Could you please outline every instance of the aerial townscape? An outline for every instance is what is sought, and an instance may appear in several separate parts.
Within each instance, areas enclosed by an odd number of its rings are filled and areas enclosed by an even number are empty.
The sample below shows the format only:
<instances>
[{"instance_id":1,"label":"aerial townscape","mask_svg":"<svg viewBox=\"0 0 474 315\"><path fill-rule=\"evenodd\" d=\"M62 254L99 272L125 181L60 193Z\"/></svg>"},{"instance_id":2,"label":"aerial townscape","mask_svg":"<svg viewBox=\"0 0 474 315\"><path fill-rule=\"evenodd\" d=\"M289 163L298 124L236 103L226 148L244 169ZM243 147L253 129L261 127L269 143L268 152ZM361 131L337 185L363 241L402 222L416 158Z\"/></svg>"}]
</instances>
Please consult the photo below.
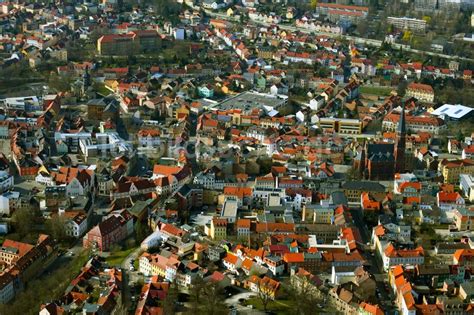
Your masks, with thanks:
<instances>
[{"instance_id":1,"label":"aerial townscape","mask_svg":"<svg viewBox=\"0 0 474 315\"><path fill-rule=\"evenodd\" d=\"M107 315L334 314L367 315L474 315L474 0L0 0L0 315Z\"/></svg>"}]
</instances>

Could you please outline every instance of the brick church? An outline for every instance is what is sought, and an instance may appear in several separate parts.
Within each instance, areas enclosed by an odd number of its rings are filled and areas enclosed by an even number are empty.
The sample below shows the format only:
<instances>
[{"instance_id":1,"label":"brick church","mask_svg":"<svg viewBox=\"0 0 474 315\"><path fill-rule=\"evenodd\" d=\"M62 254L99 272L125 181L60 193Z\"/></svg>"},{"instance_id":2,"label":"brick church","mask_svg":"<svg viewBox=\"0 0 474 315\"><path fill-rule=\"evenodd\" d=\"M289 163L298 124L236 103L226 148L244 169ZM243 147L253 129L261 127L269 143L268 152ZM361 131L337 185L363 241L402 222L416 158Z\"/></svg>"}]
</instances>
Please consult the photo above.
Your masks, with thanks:
<instances>
[{"instance_id":1,"label":"brick church","mask_svg":"<svg viewBox=\"0 0 474 315\"><path fill-rule=\"evenodd\" d=\"M363 178L371 180L392 180L395 173L404 173L407 169L407 160L411 160L411 155L406 150L406 133L405 110L405 106L403 103L398 125L397 127L395 143L380 142L372 143L366 143L362 149L354 159L354 168L358 169Z\"/></svg>"}]
</instances>

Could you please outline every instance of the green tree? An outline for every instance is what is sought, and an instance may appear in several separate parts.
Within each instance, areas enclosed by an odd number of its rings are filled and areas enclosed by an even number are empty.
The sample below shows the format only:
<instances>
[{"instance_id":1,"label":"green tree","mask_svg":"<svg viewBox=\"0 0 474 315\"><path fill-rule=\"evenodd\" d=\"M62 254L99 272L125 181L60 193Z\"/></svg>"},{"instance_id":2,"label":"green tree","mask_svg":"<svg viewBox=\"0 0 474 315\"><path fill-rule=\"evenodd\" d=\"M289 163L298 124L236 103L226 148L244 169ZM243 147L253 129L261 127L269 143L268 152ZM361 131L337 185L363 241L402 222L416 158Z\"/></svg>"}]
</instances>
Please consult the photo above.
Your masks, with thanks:
<instances>
[{"instance_id":1,"label":"green tree","mask_svg":"<svg viewBox=\"0 0 474 315\"><path fill-rule=\"evenodd\" d=\"M12 217L12 222L16 232L19 234L20 238L24 237L29 233L30 233L35 223L36 213L32 208L29 207L25 208L21 208L15 211Z\"/></svg>"},{"instance_id":2,"label":"green tree","mask_svg":"<svg viewBox=\"0 0 474 315\"><path fill-rule=\"evenodd\" d=\"M318 0L311 0L311 7L312 9L316 9L318 2Z\"/></svg>"},{"instance_id":3,"label":"green tree","mask_svg":"<svg viewBox=\"0 0 474 315\"><path fill-rule=\"evenodd\" d=\"M227 312L226 308L223 302L224 298L223 290L218 282L208 282L204 287L202 294L202 301L204 312L204 314L213 315L224 314L228 313Z\"/></svg>"},{"instance_id":4,"label":"green tree","mask_svg":"<svg viewBox=\"0 0 474 315\"><path fill-rule=\"evenodd\" d=\"M141 243L151 232L151 230L148 225L144 222L140 220L136 220L138 221L135 224L135 230L136 238L137 243Z\"/></svg>"},{"instance_id":5,"label":"green tree","mask_svg":"<svg viewBox=\"0 0 474 315\"><path fill-rule=\"evenodd\" d=\"M410 42L413 36L413 33L411 31L407 30L405 31L404 31L403 35L402 40L407 43Z\"/></svg>"},{"instance_id":6,"label":"green tree","mask_svg":"<svg viewBox=\"0 0 474 315\"><path fill-rule=\"evenodd\" d=\"M46 232L55 239L60 242L65 240L67 236L66 231L66 219L62 216L57 215L53 215L46 223Z\"/></svg>"}]
</instances>

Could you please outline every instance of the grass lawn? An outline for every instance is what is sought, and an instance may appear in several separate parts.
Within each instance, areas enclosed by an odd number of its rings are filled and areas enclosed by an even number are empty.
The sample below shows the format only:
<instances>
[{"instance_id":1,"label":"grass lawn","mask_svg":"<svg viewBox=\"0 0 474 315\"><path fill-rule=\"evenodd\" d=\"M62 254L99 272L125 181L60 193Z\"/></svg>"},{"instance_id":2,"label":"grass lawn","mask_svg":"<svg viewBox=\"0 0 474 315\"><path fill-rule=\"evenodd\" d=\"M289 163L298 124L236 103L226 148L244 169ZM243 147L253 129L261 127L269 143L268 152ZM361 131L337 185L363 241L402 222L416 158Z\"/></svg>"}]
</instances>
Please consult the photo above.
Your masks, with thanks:
<instances>
[{"instance_id":1,"label":"grass lawn","mask_svg":"<svg viewBox=\"0 0 474 315\"><path fill-rule=\"evenodd\" d=\"M124 260L129 254L135 250L135 248L131 248L129 249L123 250L110 253L110 255L109 256L105 258L107 262L110 266L120 266Z\"/></svg>"},{"instance_id":2,"label":"grass lawn","mask_svg":"<svg viewBox=\"0 0 474 315\"><path fill-rule=\"evenodd\" d=\"M161 55L162 55L165 60L170 60L174 59L175 55L178 59L188 58L188 57L190 42L186 41L173 41L175 42L168 43L167 47L160 50Z\"/></svg>"},{"instance_id":3,"label":"grass lawn","mask_svg":"<svg viewBox=\"0 0 474 315\"><path fill-rule=\"evenodd\" d=\"M388 96L393 89L389 87L385 87L367 86L361 86L360 89L360 93L363 94L370 94L380 96Z\"/></svg>"},{"instance_id":4,"label":"grass lawn","mask_svg":"<svg viewBox=\"0 0 474 315\"><path fill-rule=\"evenodd\" d=\"M267 311L272 311L278 314L286 314L291 313L292 310L294 310L294 306L292 301L286 300L276 300L274 301L270 301L267 306ZM257 309L263 311L263 306L260 299L258 297L254 297L245 301L247 305L253 305L254 309Z\"/></svg>"}]
</instances>

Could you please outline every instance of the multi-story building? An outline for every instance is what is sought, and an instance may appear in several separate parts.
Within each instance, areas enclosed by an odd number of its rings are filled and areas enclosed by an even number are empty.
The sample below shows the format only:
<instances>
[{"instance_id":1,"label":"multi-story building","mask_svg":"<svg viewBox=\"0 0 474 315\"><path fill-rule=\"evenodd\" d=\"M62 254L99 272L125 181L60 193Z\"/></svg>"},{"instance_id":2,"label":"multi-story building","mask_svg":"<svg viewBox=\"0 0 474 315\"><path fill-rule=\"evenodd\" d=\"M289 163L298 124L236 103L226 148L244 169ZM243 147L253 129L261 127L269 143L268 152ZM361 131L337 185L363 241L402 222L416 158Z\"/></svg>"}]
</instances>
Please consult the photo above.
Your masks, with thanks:
<instances>
[{"instance_id":1,"label":"multi-story building","mask_svg":"<svg viewBox=\"0 0 474 315\"><path fill-rule=\"evenodd\" d=\"M14 283L15 278L12 274L8 273L4 273L4 274L0 276L0 302L1 304L5 304L9 302L14 298L15 294Z\"/></svg>"},{"instance_id":2,"label":"multi-story building","mask_svg":"<svg viewBox=\"0 0 474 315\"><path fill-rule=\"evenodd\" d=\"M47 235L40 234L35 245L11 240L8 239L4 240L0 249L0 262L3 267L0 277L0 303L6 303L13 299L14 295L23 288L26 282L29 281L52 263L57 256L54 254L57 247L55 241Z\"/></svg>"},{"instance_id":3,"label":"multi-story building","mask_svg":"<svg viewBox=\"0 0 474 315\"><path fill-rule=\"evenodd\" d=\"M238 219L236 222L236 226L237 236L241 238L245 238L250 236L250 231L251 223L250 219Z\"/></svg>"},{"instance_id":4,"label":"multi-story building","mask_svg":"<svg viewBox=\"0 0 474 315\"><path fill-rule=\"evenodd\" d=\"M130 235L133 231L133 216L125 210L118 213L113 213L107 218L89 231L83 238L83 245L85 248L94 247L101 251L109 251L112 246L120 242Z\"/></svg>"},{"instance_id":5,"label":"multi-story building","mask_svg":"<svg viewBox=\"0 0 474 315\"><path fill-rule=\"evenodd\" d=\"M454 253L453 258L453 264L463 266L470 267L474 266L474 249L459 249Z\"/></svg>"},{"instance_id":6,"label":"multi-story building","mask_svg":"<svg viewBox=\"0 0 474 315\"><path fill-rule=\"evenodd\" d=\"M406 128L413 133L420 132L429 132L435 134L439 134L440 131L446 128L445 122L440 118L424 116L417 116L407 115L405 119L406 123ZM398 123L401 116L395 113L390 113L384 117L382 124L382 130L392 132L397 129Z\"/></svg>"},{"instance_id":7,"label":"multi-story building","mask_svg":"<svg viewBox=\"0 0 474 315\"><path fill-rule=\"evenodd\" d=\"M436 9L437 4L437 0L415 0L414 3L415 8L416 10L425 11L432 11Z\"/></svg>"},{"instance_id":8,"label":"multi-story building","mask_svg":"<svg viewBox=\"0 0 474 315\"><path fill-rule=\"evenodd\" d=\"M14 178L9 173L4 171L0 171L0 193L2 193L13 188L14 184Z\"/></svg>"},{"instance_id":9,"label":"multi-story building","mask_svg":"<svg viewBox=\"0 0 474 315\"><path fill-rule=\"evenodd\" d=\"M371 181L349 181L344 183L342 187L344 193L349 203L356 204L360 203L361 194L365 192L378 193L385 193L386 189L383 185L377 182Z\"/></svg>"},{"instance_id":10,"label":"multi-story building","mask_svg":"<svg viewBox=\"0 0 474 315\"><path fill-rule=\"evenodd\" d=\"M161 143L160 131L157 129L140 129L138 133L138 142L141 148L142 147L152 149L156 148L155 149L160 147Z\"/></svg>"},{"instance_id":11,"label":"multi-story building","mask_svg":"<svg viewBox=\"0 0 474 315\"><path fill-rule=\"evenodd\" d=\"M277 276L283 274L285 270L285 265L282 258L278 256L269 256L264 258L264 262L270 271L274 276Z\"/></svg>"},{"instance_id":12,"label":"multi-story building","mask_svg":"<svg viewBox=\"0 0 474 315\"><path fill-rule=\"evenodd\" d=\"M465 206L465 201L463 197L457 192L447 192L441 191L437 193L437 204L440 209L445 211L449 211L460 208Z\"/></svg>"},{"instance_id":13,"label":"multi-story building","mask_svg":"<svg viewBox=\"0 0 474 315\"><path fill-rule=\"evenodd\" d=\"M163 252L160 254L153 254L145 253L140 257L139 262L139 271L143 273L146 276L158 276L162 277L171 282L175 279L177 274L178 268L181 263L177 256L169 252Z\"/></svg>"},{"instance_id":14,"label":"multi-story building","mask_svg":"<svg viewBox=\"0 0 474 315\"><path fill-rule=\"evenodd\" d=\"M406 90L406 96L409 97L413 97L420 101L431 103L434 101L434 96L435 96L433 88L430 85L418 83L415 83L414 82L409 84Z\"/></svg>"},{"instance_id":15,"label":"multi-story building","mask_svg":"<svg viewBox=\"0 0 474 315\"><path fill-rule=\"evenodd\" d=\"M88 226L88 222L86 214L81 212L74 212L70 214L66 213L65 214L68 218L65 225L66 227L66 235L70 236L71 237L78 238L85 234L87 232Z\"/></svg>"},{"instance_id":16,"label":"multi-story building","mask_svg":"<svg viewBox=\"0 0 474 315\"><path fill-rule=\"evenodd\" d=\"M460 208L459 208L455 210L454 211L453 221L458 231L471 231L474 227L474 211L471 211L465 208Z\"/></svg>"},{"instance_id":17,"label":"multi-story building","mask_svg":"<svg viewBox=\"0 0 474 315\"><path fill-rule=\"evenodd\" d=\"M0 214L9 216L10 215L20 206L21 202L20 197L20 193L16 191L8 191L0 195Z\"/></svg>"},{"instance_id":18,"label":"multi-story building","mask_svg":"<svg viewBox=\"0 0 474 315\"><path fill-rule=\"evenodd\" d=\"M358 119L354 119L332 118L320 118L318 122L319 128L324 131L328 131L335 132L343 134L362 134L362 122Z\"/></svg>"},{"instance_id":19,"label":"multi-story building","mask_svg":"<svg viewBox=\"0 0 474 315\"><path fill-rule=\"evenodd\" d=\"M399 29L405 30L406 29L416 31L425 31L426 27L426 21L424 20L412 18L404 17L388 17L387 19L387 23Z\"/></svg>"},{"instance_id":20,"label":"multi-story building","mask_svg":"<svg viewBox=\"0 0 474 315\"><path fill-rule=\"evenodd\" d=\"M465 174L461 174L460 177L460 188L463 192L466 197L470 202L474 202L474 177L473 175Z\"/></svg>"},{"instance_id":21,"label":"multi-story building","mask_svg":"<svg viewBox=\"0 0 474 315\"><path fill-rule=\"evenodd\" d=\"M138 31L133 31L126 34L110 34L101 36L97 41L97 50L99 54L104 55L134 55L134 54L152 51L159 49L161 45L161 39L157 32L153 30L136 30Z\"/></svg>"},{"instance_id":22,"label":"multi-story building","mask_svg":"<svg viewBox=\"0 0 474 315\"><path fill-rule=\"evenodd\" d=\"M87 116L89 120L97 121L105 121L109 119L115 121L119 114L120 104L115 98L111 97L106 98L94 99L88 101L87 106Z\"/></svg>"},{"instance_id":23,"label":"multi-story building","mask_svg":"<svg viewBox=\"0 0 474 315\"><path fill-rule=\"evenodd\" d=\"M336 208L334 205L318 204L309 204L303 206L302 217L302 221L305 222L320 224L333 224L334 220L334 213Z\"/></svg>"},{"instance_id":24,"label":"multi-story building","mask_svg":"<svg viewBox=\"0 0 474 315\"><path fill-rule=\"evenodd\" d=\"M323 15L327 16L331 22L348 21L356 22L364 19L368 16L369 9L368 7L360 6L346 5L331 3L318 3L316 8L316 12Z\"/></svg>"},{"instance_id":25,"label":"multi-story building","mask_svg":"<svg viewBox=\"0 0 474 315\"><path fill-rule=\"evenodd\" d=\"M388 271L391 266L402 265L418 265L424 263L424 251L422 247L420 247L413 249L396 249L390 242L386 247L383 253L382 257L384 270Z\"/></svg>"},{"instance_id":26,"label":"multi-story building","mask_svg":"<svg viewBox=\"0 0 474 315\"><path fill-rule=\"evenodd\" d=\"M94 136L96 137L86 138L81 138L79 141L79 146L82 153L86 159L92 157L102 156L103 157L114 157L123 154L127 153L131 150L131 146L124 140L115 132L108 132L104 133L96 133Z\"/></svg>"},{"instance_id":27,"label":"multi-story building","mask_svg":"<svg viewBox=\"0 0 474 315\"><path fill-rule=\"evenodd\" d=\"M465 174L467 175L474 176L474 160L470 159L449 160L445 159L439 163L438 170L442 175L445 183L451 184L455 184L459 183L461 174Z\"/></svg>"},{"instance_id":28,"label":"multi-story building","mask_svg":"<svg viewBox=\"0 0 474 315\"><path fill-rule=\"evenodd\" d=\"M210 221L210 225L209 227L205 226L208 231L208 235L214 240L219 240L226 239L227 235L227 219L215 218L214 218Z\"/></svg>"}]
</instances>

